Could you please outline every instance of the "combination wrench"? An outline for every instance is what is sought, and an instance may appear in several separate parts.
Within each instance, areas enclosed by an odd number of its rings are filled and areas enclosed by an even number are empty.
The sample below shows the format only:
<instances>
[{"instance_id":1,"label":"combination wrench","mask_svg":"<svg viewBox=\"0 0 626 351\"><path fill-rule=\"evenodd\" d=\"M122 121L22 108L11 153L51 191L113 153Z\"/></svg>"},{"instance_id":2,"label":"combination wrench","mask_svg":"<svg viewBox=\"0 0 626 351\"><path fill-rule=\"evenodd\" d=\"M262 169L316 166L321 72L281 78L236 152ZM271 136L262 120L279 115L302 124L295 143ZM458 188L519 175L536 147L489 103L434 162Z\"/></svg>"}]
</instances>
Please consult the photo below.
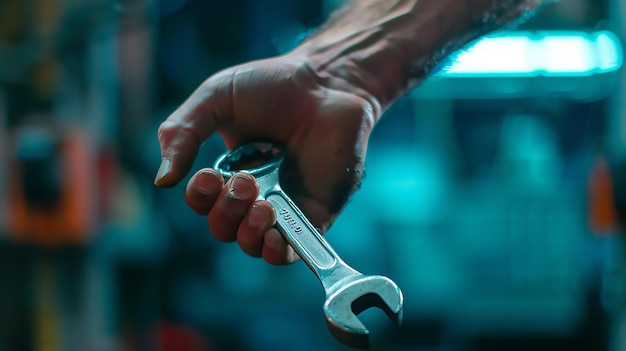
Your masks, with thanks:
<instances>
[{"instance_id":1,"label":"combination wrench","mask_svg":"<svg viewBox=\"0 0 626 351\"><path fill-rule=\"evenodd\" d=\"M323 309L330 333L339 341L349 346L357 348L369 348L369 331L357 317L359 313L371 307L379 307L394 322L399 325L402 319L403 305L403 295L399 287L389 278L377 275L365 275L357 271L345 263L322 236L313 226L302 212L282 189L279 182L280 167L285 157L285 149L271 143L249 143L225 153L216 160L214 167L227 180L238 172L247 172L255 177L260 190L258 199L266 200L274 206L277 220L275 226L294 250L320 281L325 291L326 297Z\"/></svg>"}]
</instances>

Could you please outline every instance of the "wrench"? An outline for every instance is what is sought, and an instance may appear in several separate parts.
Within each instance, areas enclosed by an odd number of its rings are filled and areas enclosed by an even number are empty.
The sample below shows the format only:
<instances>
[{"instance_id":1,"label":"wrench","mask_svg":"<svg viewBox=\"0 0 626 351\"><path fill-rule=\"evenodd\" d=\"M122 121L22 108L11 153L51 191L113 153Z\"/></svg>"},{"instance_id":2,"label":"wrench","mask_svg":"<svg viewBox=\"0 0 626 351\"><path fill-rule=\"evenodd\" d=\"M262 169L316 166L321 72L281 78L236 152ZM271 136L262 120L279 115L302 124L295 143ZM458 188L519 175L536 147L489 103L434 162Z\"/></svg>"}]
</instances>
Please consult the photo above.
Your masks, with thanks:
<instances>
[{"instance_id":1,"label":"wrench","mask_svg":"<svg viewBox=\"0 0 626 351\"><path fill-rule=\"evenodd\" d=\"M384 311L391 320L399 325L402 319L403 305L403 294L397 285L389 278L377 275L371 276L362 274L346 264L312 225L301 211L281 188L279 182L279 172L281 164L285 157L285 150L273 143L259 143L246 144L222 155L216 160L214 168L220 172L226 180L238 172L247 172L255 177L260 189L258 198L270 202L276 211L277 221L275 226L289 244L321 282L326 294L326 298L323 309L330 333L339 341L349 346L364 349L369 348L369 331L357 317L359 313L371 307L377 307Z\"/></svg>"}]
</instances>

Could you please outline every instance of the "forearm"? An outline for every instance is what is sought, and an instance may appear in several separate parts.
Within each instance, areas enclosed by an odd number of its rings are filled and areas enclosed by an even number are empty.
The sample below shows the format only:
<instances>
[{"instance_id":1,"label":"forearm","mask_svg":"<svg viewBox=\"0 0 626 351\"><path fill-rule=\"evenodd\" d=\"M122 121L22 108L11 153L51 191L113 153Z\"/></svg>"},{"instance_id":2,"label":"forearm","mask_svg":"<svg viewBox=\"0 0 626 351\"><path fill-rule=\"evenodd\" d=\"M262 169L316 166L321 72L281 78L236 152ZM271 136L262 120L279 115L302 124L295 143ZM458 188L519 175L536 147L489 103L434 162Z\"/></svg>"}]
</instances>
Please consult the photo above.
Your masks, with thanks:
<instances>
[{"instance_id":1,"label":"forearm","mask_svg":"<svg viewBox=\"0 0 626 351\"><path fill-rule=\"evenodd\" d=\"M330 78L356 88L356 92L375 100L374 104L383 110L401 95L421 82L437 64L450 54L476 38L509 23L529 15L541 4L543 0L355 0L332 16L321 29L291 53L304 57L321 79Z\"/></svg>"}]
</instances>

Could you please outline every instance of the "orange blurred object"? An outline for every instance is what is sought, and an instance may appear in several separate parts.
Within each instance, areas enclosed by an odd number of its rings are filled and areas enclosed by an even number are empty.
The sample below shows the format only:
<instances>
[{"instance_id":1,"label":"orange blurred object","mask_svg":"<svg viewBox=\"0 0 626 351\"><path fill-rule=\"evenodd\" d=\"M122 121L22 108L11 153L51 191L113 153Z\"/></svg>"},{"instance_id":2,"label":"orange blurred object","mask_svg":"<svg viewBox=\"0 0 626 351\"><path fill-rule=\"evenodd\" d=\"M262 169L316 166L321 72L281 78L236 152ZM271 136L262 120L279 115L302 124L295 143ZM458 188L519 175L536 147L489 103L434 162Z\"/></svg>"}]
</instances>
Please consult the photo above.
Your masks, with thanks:
<instances>
[{"instance_id":1,"label":"orange blurred object","mask_svg":"<svg viewBox=\"0 0 626 351\"><path fill-rule=\"evenodd\" d=\"M59 148L60 171L59 196L54 206L34 206L28 203L20 163L16 160L11 160L9 176L8 205L9 234L20 242L48 246L84 243L93 231L94 227L95 206L93 192L94 184L89 153L91 149L88 138L78 129L68 130L62 137Z\"/></svg>"},{"instance_id":2,"label":"orange blurred object","mask_svg":"<svg viewBox=\"0 0 626 351\"><path fill-rule=\"evenodd\" d=\"M614 196L614 186L610 168L606 158L599 155L593 163L588 183L588 219L591 230L595 233L601 235L610 234L616 225L616 218Z\"/></svg>"}]
</instances>

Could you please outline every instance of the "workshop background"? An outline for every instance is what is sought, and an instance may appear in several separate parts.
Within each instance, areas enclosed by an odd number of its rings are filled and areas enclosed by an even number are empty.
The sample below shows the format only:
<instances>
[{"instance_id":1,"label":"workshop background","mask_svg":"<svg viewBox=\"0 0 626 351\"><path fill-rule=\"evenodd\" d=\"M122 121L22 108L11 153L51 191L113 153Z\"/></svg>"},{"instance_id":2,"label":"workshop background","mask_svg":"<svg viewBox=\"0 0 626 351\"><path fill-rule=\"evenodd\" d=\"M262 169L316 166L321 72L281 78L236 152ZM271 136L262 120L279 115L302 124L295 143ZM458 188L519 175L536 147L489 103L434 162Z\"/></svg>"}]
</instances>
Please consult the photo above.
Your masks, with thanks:
<instances>
[{"instance_id":1,"label":"workshop background","mask_svg":"<svg viewBox=\"0 0 626 351\"><path fill-rule=\"evenodd\" d=\"M0 351L114 351L348 350L329 335L322 311L323 289L303 263L277 267L245 255L236 244L221 244L211 238L204 219L187 208L182 197L183 186L161 190L151 184L161 159L156 138L158 125L207 77L224 67L288 51L342 2L327 0L0 0ZM626 34L626 3L621 0L561 0L513 32L496 33L459 54L453 64L400 101L388 112L372 134L364 184L326 237L344 259L363 273L388 275L405 291L404 324L396 329L380 310L366 311L361 316L371 330L372 350L459 351L626 351L626 262L623 225L626 220L626 96L622 41ZM194 169L210 165L225 148L216 136L204 144Z\"/></svg>"}]
</instances>

